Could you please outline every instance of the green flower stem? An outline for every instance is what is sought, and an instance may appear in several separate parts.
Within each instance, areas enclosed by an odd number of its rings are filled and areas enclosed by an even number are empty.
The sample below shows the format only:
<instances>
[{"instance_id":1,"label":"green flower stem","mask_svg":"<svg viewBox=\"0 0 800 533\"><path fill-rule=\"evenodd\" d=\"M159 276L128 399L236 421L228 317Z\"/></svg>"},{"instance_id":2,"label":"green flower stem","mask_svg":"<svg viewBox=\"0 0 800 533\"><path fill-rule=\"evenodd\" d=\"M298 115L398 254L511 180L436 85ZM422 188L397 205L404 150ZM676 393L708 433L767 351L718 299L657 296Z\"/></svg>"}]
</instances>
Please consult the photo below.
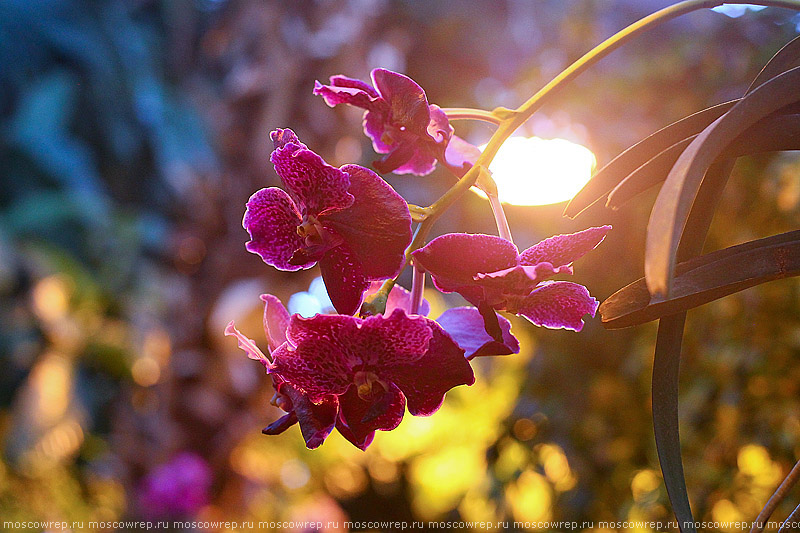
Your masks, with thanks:
<instances>
[{"instance_id":1,"label":"green flower stem","mask_svg":"<svg viewBox=\"0 0 800 533\"><path fill-rule=\"evenodd\" d=\"M665 8L639 20L607 39L584 55L563 71L529 99L516 109L497 108L490 113L485 111L456 108L452 108L453 118L474 118L498 124L498 128L490 139L486 148L479 157L473 167L449 190L429 207L422 220L417 234L406 252L407 258L415 250L423 245L428 232L434 221L475 183L482 171L488 177L487 169L502 144L526 121L540 108L557 94L565 85L591 66L626 42L657 25L693 11L715 7L725 4L751 4L772 7L783 7L800 11L800 0L686 0Z\"/></svg>"},{"instance_id":2,"label":"green flower stem","mask_svg":"<svg viewBox=\"0 0 800 533\"><path fill-rule=\"evenodd\" d=\"M482 109L460 108L443 108L442 110L447 116L448 120L468 120L466 119L478 120L498 125L502 124L502 118L491 112Z\"/></svg>"},{"instance_id":3,"label":"green flower stem","mask_svg":"<svg viewBox=\"0 0 800 533\"><path fill-rule=\"evenodd\" d=\"M498 229L498 235L502 238L507 240L513 242L511 231L502 205L497 194L488 194L488 197Z\"/></svg>"},{"instance_id":4,"label":"green flower stem","mask_svg":"<svg viewBox=\"0 0 800 533\"><path fill-rule=\"evenodd\" d=\"M412 283L412 287L410 299L411 299L410 305L409 314L419 314L419 310L422 303L425 284L425 272L415 264L413 270Z\"/></svg>"}]
</instances>

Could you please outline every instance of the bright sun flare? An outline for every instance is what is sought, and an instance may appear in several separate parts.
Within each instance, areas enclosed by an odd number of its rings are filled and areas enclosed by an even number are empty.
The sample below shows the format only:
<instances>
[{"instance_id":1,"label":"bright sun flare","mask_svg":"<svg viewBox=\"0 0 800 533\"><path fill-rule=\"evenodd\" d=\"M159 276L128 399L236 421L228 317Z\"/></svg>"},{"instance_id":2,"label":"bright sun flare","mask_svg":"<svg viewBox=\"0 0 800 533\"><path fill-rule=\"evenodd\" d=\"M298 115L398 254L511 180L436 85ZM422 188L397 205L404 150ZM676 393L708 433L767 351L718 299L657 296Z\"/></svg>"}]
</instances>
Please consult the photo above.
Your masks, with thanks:
<instances>
[{"instance_id":1,"label":"bright sun flare","mask_svg":"<svg viewBox=\"0 0 800 533\"><path fill-rule=\"evenodd\" d=\"M500 200L504 203L516 205L543 205L563 202L572 198L589 180L596 162L594 154L587 147L562 139L551 139L512 137L505 142L489 167L498 187ZM472 190L485 197L484 193L473 187Z\"/></svg>"}]
</instances>

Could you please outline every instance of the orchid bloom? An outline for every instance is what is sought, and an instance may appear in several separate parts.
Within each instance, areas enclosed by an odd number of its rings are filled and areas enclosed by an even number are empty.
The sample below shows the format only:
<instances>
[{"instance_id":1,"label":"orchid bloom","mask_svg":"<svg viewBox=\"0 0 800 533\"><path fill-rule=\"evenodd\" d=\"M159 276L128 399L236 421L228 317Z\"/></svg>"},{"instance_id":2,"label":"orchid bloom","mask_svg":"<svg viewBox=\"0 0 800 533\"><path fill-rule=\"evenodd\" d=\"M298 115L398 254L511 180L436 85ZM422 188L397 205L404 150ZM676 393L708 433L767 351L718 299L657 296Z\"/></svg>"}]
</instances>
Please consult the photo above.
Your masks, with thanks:
<instances>
[{"instance_id":1,"label":"orchid bloom","mask_svg":"<svg viewBox=\"0 0 800 533\"><path fill-rule=\"evenodd\" d=\"M370 73L374 87L360 80L339 75L330 77L330 86L315 82L314 94L322 96L329 106L333 107L339 104L346 104L365 109L363 124L366 135L370 137L376 152L389 155L373 164L380 173L394 172L400 174L412 173L418 175L426 175L434 170L437 159L444 160L445 151L453 135L453 130L446 115L438 106L429 104L425 92L416 82L404 75L383 69L375 69Z\"/></svg>"},{"instance_id":2,"label":"orchid bloom","mask_svg":"<svg viewBox=\"0 0 800 533\"><path fill-rule=\"evenodd\" d=\"M265 429L265 433L278 434L298 421L308 448L320 445L335 426L347 440L364 450L371 442L376 430L392 430L399 424L407 406L411 415L426 416L438 410L447 391L456 386L474 384L474 375L463 351L437 323L419 315L408 315L401 307L394 308L390 314L361 318L345 315L317 315L311 318L291 316L274 296L265 295L265 327L271 351L271 359L262 353L254 343L229 324L225 334L236 336L248 356L263 363L276 386L275 404L287 411L286 415Z\"/></svg>"},{"instance_id":3,"label":"orchid bloom","mask_svg":"<svg viewBox=\"0 0 800 533\"><path fill-rule=\"evenodd\" d=\"M381 178L371 170L357 165L348 165L338 168L329 165L318 155L302 144L290 129L278 129L271 134L275 149L270 158L287 191L273 187L259 190L248 200L243 225L252 238L246 245L248 251L258 254L266 263L279 269L290 271L309 268L318 263L333 305L339 313L352 314L359 308L363 294L371 280L391 278L398 274L404 262L404 251L411 240L411 218L405 201Z\"/></svg>"},{"instance_id":4,"label":"orchid bloom","mask_svg":"<svg viewBox=\"0 0 800 533\"><path fill-rule=\"evenodd\" d=\"M582 285L569 282L544 280L557 274L572 274L572 262L599 245L611 227L602 226L567 235L559 235L546 239L520 253L514 244L502 238L488 235L450 234L440 236L412 254L415 263L431 274L435 286L443 292L458 292L479 309L484 319L486 329L496 341L503 338L494 310L503 310L523 316L536 325L551 328L562 328L579 331L584 327L582 317L587 314L594 316L598 303Z\"/></svg>"}]
</instances>

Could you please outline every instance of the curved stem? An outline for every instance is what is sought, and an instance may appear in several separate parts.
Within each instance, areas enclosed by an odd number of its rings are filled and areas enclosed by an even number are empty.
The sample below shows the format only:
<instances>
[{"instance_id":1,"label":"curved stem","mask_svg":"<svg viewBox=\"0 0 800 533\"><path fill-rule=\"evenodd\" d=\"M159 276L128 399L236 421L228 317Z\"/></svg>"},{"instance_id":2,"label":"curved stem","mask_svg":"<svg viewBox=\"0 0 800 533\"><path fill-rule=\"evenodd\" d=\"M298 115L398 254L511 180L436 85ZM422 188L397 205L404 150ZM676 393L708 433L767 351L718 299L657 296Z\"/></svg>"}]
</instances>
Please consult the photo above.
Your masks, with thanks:
<instances>
[{"instance_id":1,"label":"curved stem","mask_svg":"<svg viewBox=\"0 0 800 533\"><path fill-rule=\"evenodd\" d=\"M488 194L488 199L494 215L498 230L498 235L502 238L507 240L513 242L511 232L504 210L497 194Z\"/></svg>"},{"instance_id":2,"label":"curved stem","mask_svg":"<svg viewBox=\"0 0 800 533\"><path fill-rule=\"evenodd\" d=\"M425 272L414 263L412 279L412 290L411 290L409 314L419 314L419 311L423 298L425 282Z\"/></svg>"},{"instance_id":3,"label":"curved stem","mask_svg":"<svg viewBox=\"0 0 800 533\"><path fill-rule=\"evenodd\" d=\"M798 461L780 485L775 491L757 517L749 533L760 533L764 529L766 522L772 514L776 507L781 503L788 493L800 478L800 461Z\"/></svg>"},{"instance_id":4,"label":"curved stem","mask_svg":"<svg viewBox=\"0 0 800 533\"><path fill-rule=\"evenodd\" d=\"M797 523L800 518L800 505L798 505L786 519L782 524L778 532L779 533L784 533L784 532L797 527Z\"/></svg>"},{"instance_id":5,"label":"curved stem","mask_svg":"<svg viewBox=\"0 0 800 533\"><path fill-rule=\"evenodd\" d=\"M498 128L490 139L485 150L480 155L470 170L449 190L428 208L425 218L421 223L419 232L406 252L407 257L423 243L433 222L476 182L481 171L484 173L506 139L541 107L555 96L567 83L626 42L657 25L693 11L720 6L724 3L733 4L751 4L800 10L800 0L684 0L641 19L613 35L588 52L568 67L515 110L499 108L490 113L480 112L473 115L477 110L469 110L470 116L465 118L477 118L489 120L488 114L499 119ZM464 111L457 108L453 110Z\"/></svg>"},{"instance_id":6,"label":"curved stem","mask_svg":"<svg viewBox=\"0 0 800 533\"><path fill-rule=\"evenodd\" d=\"M482 109L462 108L443 108L442 110L447 116L448 120L465 120L467 119L478 120L498 125L502 123L503 119L491 112Z\"/></svg>"}]
</instances>

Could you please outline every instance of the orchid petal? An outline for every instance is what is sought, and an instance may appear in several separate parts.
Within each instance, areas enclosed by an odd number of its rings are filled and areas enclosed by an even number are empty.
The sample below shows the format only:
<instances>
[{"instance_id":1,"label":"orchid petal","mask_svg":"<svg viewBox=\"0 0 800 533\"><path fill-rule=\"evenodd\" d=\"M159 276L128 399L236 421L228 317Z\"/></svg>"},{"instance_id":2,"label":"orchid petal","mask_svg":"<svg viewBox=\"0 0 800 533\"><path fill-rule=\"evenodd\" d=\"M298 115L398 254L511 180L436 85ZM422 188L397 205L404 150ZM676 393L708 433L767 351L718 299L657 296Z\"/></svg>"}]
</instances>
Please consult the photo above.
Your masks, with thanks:
<instances>
[{"instance_id":1,"label":"orchid petal","mask_svg":"<svg viewBox=\"0 0 800 533\"><path fill-rule=\"evenodd\" d=\"M269 350L272 351L285 342L286 342L286 329L288 328L290 317L289 313L278 298L269 294L262 294L260 298L265 304L263 320L264 327L267 338Z\"/></svg>"},{"instance_id":2,"label":"orchid petal","mask_svg":"<svg viewBox=\"0 0 800 533\"><path fill-rule=\"evenodd\" d=\"M363 298L363 294L369 285L368 279L363 272L363 265L345 242L344 243L328 251L320 261L320 269L328 294L335 309L341 314L352 315L359 309Z\"/></svg>"},{"instance_id":3,"label":"orchid petal","mask_svg":"<svg viewBox=\"0 0 800 533\"><path fill-rule=\"evenodd\" d=\"M300 426L301 432L308 448L313 449L321 445L334 428L339 407L339 402L337 396L326 396L317 404L311 402L308 396L292 384L287 382L281 382L278 387L278 392L287 396L291 399L294 413Z\"/></svg>"},{"instance_id":4,"label":"orchid petal","mask_svg":"<svg viewBox=\"0 0 800 533\"><path fill-rule=\"evenodd\" d=\"M374 84L383 99L388 103L391 115L390 120L395 124L403 125L409 132L422 136L427 134L427 128L430 121L430 114L428 102L424 91L417 83L407 76L381 68L372 70L371 76Z\"/></svg>"},{"instance_id":5,"label":"orchid petal","mask_svg":"<svg viewBox=\"0 0 800 533\"><path fill-rule=\"evenodd\" d=\"M259 361L268 369L269 369L271 365L270 361L258 347L254 341L244 335L236 328L232 320L223 331L226 336L234 336L237 340L239 347L247 353L248 358Z\"/></svg>"},{"instance_id":6,"label":"orchid petal","mask_svg":"<svg viewBox=\"0 0 800 533\"><path fill-rule=\"evenodd\" d=\"M472 385L475 380L471 366L464 356L464 352L442 328L433 321L427 320L432 334L428 349L423 356L409 364L396 364L383 369L381 377L395 383L406 397L409 411L414 416L427 416L439 409L447 391L458 385Z\"/></svg>"},{"instance_id":7,"label":"orchid petal","mask_svg":"<svg viewBox=\"0 0 800 533\"><path fill-rule=\"evenodd\" d=\"M369 317L363 320L360 327L361 359L367 366L375 368L379 375L385 369L400 365L411 364L423 358L428 350L432 335L430 326L433 322L423 317L416 315L408 315L401 309L395 309L389 316L379 315Z\"/></svg>"},{"instance_id":8,"label":"orchid petal","mask_svg":"<svg viewBox=\"0 0 800 533\"><path fill-rule=\"evenodd\" d=\"M277 188L265 188L254 193L249 199L243 221L243 226L251 236L251 240L245 244L247 250L260 256L264 262L281 270L294 271L314 266L314 261L296 264L290 262L294 252L304 246L304 242L297 232L297 227L301 224L302 220L292 199L286 192Z\"/></svg>"},{"instance_id":9,"label":"orchid petal","mask_svg":"<svg viewBox=\"0 0 800 533\"><path fill-rule=\"evenodd\" d=\"M535 265L542 262L548 262L557 267L568 265L599 245L611 229L610 225L595 227L571 234L553 236L527 249L520 254L520 262L524 265Z\"/></svg>"},{"instance_id":10,"label":"orchid petal","mask_svg":"<svg viewBox=\"0 0 800 533\"><path fill-rule=\"evenodd\" d=\"M484 320L479 311L474 307L461 307L448 309L436 320L439 324L465 352L466 359L471 359L478 356L495 355L505 355L520 352L519 342L511 332L511 324L506 318L498 316L500 326L502 333L502 342L498 342L484 330Z\"/></svg>"},{"instance_id":11,"label":"orchid petal","mask_svg":"<svg viewBox=\"0 0 800 533\"><path fill-rule=\"evenodd\" d=\"M287 332L287 342L277 348L273 353L274 362L273 371L282 378L305 391L312 402L320 402L329 394L339 395L344 393L352 381L352 369L362 363L352 347L357 341L359 330L356 318L344 315L318 315L307 319L293 314Z\"/></svg>"},{"instance_id":12,"label":"orchid petal","mask_svg":"<svg viewBox=\"0 0 800 533\"><path fill-rule=\"evenodd\" d=\"M369 279L382 279L395 277L403 266L405 258L404 253L412 238L411 219L406 201L387 183L370 169L356 165L346 165L341 168L350 176L350 190L356 201L347 209L327 215L324 219L325 226L333 229L348 245L357 261L362 264L364 275Z\"/></svg>"},{"instance_id":13,"label":"orchid petal","mask_svg":"<svg viewBox=\"0 0 800 533\"><path fill-rule=\"evenodd\" d=\"M569 282L546 282L528 296L509 301L508 310L525 317L536 325L555 329L562 328L580 332L583 326L582 317L587 314L594 316L598 306L599 302L591 296L584 286Z\"/></svg>"},{"instance_id":14,"label":"orchid petal","mask_svg":"<svg viewBox=\"0 0 800 533\"><path fill-rule=\"evenodd\" d=\"M373 401L366 401L359 397L355 386L351 386L346 393L339 398L340 404L339 418L337 427L344 437L362 450L369 445L376 430L382 430L387 431L395 429L400 423L404 415L406 403L405 397L396 385L390 384L388 389Z\"/></svg>"},{"instance_id":15,"label":"orchid petal","mask_svg":"<svg viewBox=\"0 0 800 533\"><path fill-rule=\"evenodd\" d=\"M475 305L483 296L483 289L475 283L474 277L480 273L499 271L516 265L518 256L517 249L513 243L499 237L487 235L458 233L442 235L431 241L424 247L413 252L412 256L417 265L431 273L434 284L441 292L458 292Z\"/></svg>"},{"instance_id":16,"label":"orchid petal","mask_svg":"<svg viewBox=\"0 0 800 533\"><path fill-rule=\"evenodd\" d=\"M315 216L329 212L348 208L353 202L353 196L347 192L350 185L349 177L346 172L327 164L321 157L301 144L297 144L293 142L281 143L287 137L286 130L276 130L271 134L276 146L270 157L277 173L303 213Z\"/></svg>"}]
</instances>

